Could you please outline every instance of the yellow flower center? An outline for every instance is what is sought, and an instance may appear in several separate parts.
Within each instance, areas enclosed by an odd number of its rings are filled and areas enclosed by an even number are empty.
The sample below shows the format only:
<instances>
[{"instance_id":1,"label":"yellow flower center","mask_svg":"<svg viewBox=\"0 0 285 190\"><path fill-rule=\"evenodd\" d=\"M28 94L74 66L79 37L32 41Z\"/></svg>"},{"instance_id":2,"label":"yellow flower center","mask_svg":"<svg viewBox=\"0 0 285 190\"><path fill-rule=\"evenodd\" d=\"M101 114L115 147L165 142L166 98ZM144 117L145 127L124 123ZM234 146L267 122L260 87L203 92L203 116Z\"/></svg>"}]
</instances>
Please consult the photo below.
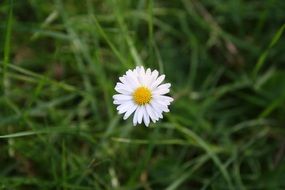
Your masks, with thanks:
<instances>
[{"instance_id":1,"label":"yellow flower center","mask_svg":"<svg viewBox=\"0 0 285 190\"><path fill-rule=\"evenodd\" d=\"M133 99L135 102L136 103L139 105L141 105L149 103L151 99L151 92L148 88L144 87L140 87L136 89L133 94Z\"/></svg>"}]
</instances>

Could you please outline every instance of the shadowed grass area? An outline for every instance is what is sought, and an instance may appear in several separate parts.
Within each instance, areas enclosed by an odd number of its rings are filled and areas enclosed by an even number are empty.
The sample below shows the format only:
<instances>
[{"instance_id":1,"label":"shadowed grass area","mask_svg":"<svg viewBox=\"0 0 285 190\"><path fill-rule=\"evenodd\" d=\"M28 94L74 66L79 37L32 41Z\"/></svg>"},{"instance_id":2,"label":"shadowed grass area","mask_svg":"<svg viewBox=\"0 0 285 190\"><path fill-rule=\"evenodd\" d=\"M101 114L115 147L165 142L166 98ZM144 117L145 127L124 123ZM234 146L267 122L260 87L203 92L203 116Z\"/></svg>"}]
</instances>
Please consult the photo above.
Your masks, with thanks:
<instances>
[{"instance_id":1,"label":"shadowed grass area","mask_svg":"<svg viewBox=\"0 0 285 190\"><path fill-rule=\"evenodd\" d=\"M190 189L285 189L285 84L284 55L285 2L281 0L249 1L231 0L225 1L171 0L122 0L43 1L35 0L19 1L7 0L0 3L0 65L1 82L0 109L0 189L7 189L147 189L185 190ZM138 65L158 70L166 75L166 81L172 83L171 94L175 100L170 107L170 112L164 115L164 119L147 128L142 125L133 128L131 118L125 121L118 114L112 102L114 87L120 75Z\"/></svg>"}]
</instances>

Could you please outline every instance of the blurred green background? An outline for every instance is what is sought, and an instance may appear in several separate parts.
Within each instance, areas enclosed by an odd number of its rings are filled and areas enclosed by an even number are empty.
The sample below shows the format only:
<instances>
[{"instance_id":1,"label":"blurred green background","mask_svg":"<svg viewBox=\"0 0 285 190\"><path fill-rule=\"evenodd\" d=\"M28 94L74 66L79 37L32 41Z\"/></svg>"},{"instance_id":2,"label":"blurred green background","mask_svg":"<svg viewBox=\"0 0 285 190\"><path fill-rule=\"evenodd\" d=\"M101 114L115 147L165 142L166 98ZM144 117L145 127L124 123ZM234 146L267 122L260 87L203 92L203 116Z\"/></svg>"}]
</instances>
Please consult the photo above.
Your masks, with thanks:
<instances>
[{"instance_id":1,"label":"blurred green background","mask_svg":"<svg viewBox=\"0 0 285 190\"><path fill-rule=\"evenodd\" d=\"M285 189L285 52L285 1L281 0L124 0L59 0L51 1L29 0L7 0L0 2L0 75L0 189L76 189L80 190L107 189L165 189L169 190L208 189ZM114 88L119 76L138 65L143 65L152 69L157 69L166 75L166 81L172 83L171 94L175 99L164 119L148 128L141 126L133 127L131 119L125 121L117 114L112 98Z\"/></svg>"}]
</instances>

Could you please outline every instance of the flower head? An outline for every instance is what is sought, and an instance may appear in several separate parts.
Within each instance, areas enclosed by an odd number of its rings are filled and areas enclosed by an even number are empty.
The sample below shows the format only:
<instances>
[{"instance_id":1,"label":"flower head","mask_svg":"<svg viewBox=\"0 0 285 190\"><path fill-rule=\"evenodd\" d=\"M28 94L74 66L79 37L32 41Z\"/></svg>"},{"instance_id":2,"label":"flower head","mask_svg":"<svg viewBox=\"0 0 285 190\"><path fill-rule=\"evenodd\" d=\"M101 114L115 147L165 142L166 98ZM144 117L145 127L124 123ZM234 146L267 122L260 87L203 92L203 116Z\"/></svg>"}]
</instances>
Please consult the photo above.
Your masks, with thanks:
<instances>
[{"instance_id":1,"label":"flower head","mask_svg":"<svg viewBox=\"0 0 285 190\"><path fill-rule=\"evenodd\" d=\"M124 114L123 119L127 119L130 115L134 113L133 120L133 125L141 124L143 121L146 126L149 126L150 120L154 123L164 116L161 114L164 112L169 112L168 107L173 100L173 98L165 95L170 91L169 89L171 85L170 83L161 84L166 76L164 75L159 75L158 70L151 71L149 68L145 70L143 67L137 67L133 70L128 70L125 75L119 78L120 82L117 83L115 89L119 93L113 96L115 106L118 105L117 109L119 114Z\"/></svg>"}]
</instances>

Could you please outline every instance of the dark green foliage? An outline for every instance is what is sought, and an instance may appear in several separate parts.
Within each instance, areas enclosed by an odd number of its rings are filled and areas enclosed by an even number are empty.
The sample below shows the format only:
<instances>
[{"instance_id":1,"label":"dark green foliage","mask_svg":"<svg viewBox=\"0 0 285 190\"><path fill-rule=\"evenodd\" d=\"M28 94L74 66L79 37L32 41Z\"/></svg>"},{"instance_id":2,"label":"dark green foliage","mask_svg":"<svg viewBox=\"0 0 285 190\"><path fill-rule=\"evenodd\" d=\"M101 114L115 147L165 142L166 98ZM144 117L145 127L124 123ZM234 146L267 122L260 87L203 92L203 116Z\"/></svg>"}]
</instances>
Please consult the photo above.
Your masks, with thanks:
<instances>
[{"instance_id":1,"label":"dark green foliage","mask_svg":"<svg viewBox=\"0 0 285 190\"><path fill-rule=\"evenodd\" d=\"M0 109L0 189L147 189L185 190L191 189L285 189L285 69L285 43L285 0L254 0L250 1L232 0L174 0L95 0L45 1L35 0L19 1L7 0L0 3L0 65L1 82ZM166 74L166 80L172 83L171 94L175 99L164 119L148 128L143 126L133 127L130 118L126 122L118 115L112 102L112 97L118 77L128 69L141 64Z\"/></svg>"}]
</instances>

